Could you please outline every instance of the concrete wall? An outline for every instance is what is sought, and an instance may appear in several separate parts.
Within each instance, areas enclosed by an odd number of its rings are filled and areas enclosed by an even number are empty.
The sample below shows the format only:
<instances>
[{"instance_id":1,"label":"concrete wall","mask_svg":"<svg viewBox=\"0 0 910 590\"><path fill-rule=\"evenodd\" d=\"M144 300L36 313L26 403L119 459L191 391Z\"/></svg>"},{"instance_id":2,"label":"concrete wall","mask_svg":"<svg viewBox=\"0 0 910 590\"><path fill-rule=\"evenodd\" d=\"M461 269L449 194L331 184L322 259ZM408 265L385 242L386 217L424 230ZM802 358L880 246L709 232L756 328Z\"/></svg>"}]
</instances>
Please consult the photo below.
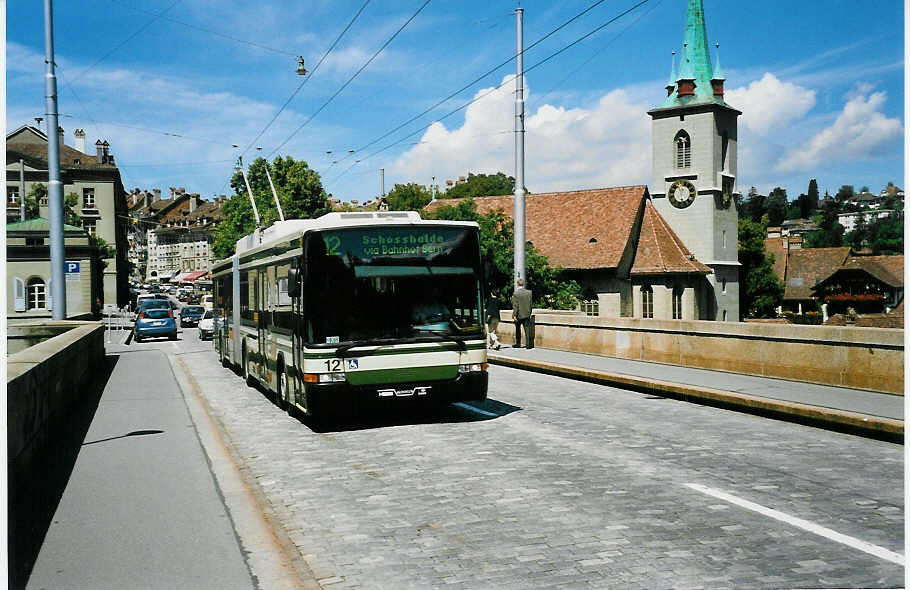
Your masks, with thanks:
<instances>
[{"instance_id":1,"label":"concrete wall","mask_svg":"<svg viewBox=\"0 0 910 590\"><path fill-rule=\"evenodd\" d=\"M903 330L891 329L698 321L592 317L535 312L536 327L535 344L540 347L717 370L903 394L904 349ZM502 323L498 331L503 343L511 343L513 338L511 311L502 312Z\"/></svg>"},{"instance_id":2,"label":"concrete wall","mask_svg":"<svg viewBox=\"0 0 910 590\"><path fill-rule=\"evenodd\" d=\"M72 414L91 389L89 385L105 363L104 326L97 322L56 322L48 328L55 330L61 325L68 325L71 329L8 357L7 409L9 549L11 577L28 559L33 540L43 534L42 528L52 515L61 489L56 480L65 469L64 447L75 446L61 439L71 430Z\"/></svg>"}]
</instances>

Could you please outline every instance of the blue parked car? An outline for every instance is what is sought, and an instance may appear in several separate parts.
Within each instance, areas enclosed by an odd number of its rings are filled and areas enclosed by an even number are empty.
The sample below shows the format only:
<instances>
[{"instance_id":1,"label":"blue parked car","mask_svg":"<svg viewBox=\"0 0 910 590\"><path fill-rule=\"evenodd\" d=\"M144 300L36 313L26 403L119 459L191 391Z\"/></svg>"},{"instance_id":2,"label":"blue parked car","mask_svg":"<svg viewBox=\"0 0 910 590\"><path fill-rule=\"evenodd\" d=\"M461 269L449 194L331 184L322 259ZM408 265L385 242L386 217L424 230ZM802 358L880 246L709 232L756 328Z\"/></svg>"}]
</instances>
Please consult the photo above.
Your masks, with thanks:
<instances>
[{"instance_id":1,"label":"blue parked car","mask_svg":"<svg viewBox=\"0 0 910 590\"><path fill-rule=\"evenodd\" d=\"M137 343L148 337L159 337L166 336L172 340L177 340L177 325L172 311L168 308L153 308L141 311L137 318L134 329L134 339Z\"/></svg>"}]
</instances>

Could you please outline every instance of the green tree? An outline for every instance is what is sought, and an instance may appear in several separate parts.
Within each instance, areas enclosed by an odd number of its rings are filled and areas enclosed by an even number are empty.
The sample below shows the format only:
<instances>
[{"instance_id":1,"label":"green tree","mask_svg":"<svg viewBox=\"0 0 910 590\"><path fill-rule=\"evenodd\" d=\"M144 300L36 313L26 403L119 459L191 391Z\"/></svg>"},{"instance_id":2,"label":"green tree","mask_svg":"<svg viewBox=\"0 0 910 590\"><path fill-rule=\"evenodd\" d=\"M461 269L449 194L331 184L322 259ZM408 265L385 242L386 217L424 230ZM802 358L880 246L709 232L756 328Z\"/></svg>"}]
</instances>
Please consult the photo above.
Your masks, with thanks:
<instances>
[{"instance_id":1,"label":"green tree","mask_svg":"<svg viewBox=\"0 0 910 590\"><path fill-rule=\"evenodd\" d=\"M799 218L808 218L817 207L817 193L814 201L810 194L800 194L796 202Z\"/></svg>"},{"instance_id":2,"label":"green tree","mask_svg":"<svg viewBox=\"0 0 910 590\"><path fill-rule=\"evenodd\" d=\"M766 207L765 202L767 197L760 195L753 185L749 191L741 209L742 216L756 222L760 220L766 211Z\"/></svg>"},{"instance_id":3,"label":"green tree","mask_svg":"<svg viewBox=\"0 0 910 590\"><path fill-rule=\"evenodd\" d=\"M64 196L64 223L80 227L84 226L81 218L76 211L79 200L79 195L75 192L71 192Z\"/></svg>"},{"instance_id":4,"label":"green tree","mask_svg":"<svg viewBox=\"0 0 910 590\"><path fill-rule=\"evenodd\" d=\"M857 217L852 231L845 235L846 242L855 250L861 250L868 237L868 224L865 215L860 214Z\"/></svg>"},{"instance_id":5,"label":"green tree","mask_svg":"<svg viewBox=\"0 0 910 590\"><path fill-rule=\"evenodd\" d=\"M838 221L837 207L828 207L823 209L823 213L815 219L819 226L819 230L808 233L805 237L803 245L804 248L832 247L839 247L843 245L844 228Z\"/></svg>"},{"instance_id":6,"label":"green tree","mask_svg":"<svg viewBox=\"0 0 910 590\"><path fill-rule=\"evenodd\" d=\"M767 197L766 206L766 211L769 218L769 222L771 226L778 226L787 218L788 208L788 200L786 190L780 187L775 187Z\"/></svg>"},{"instance_id":7,"label":"green tree","mask_svg":"<svg viewBox=\"0 0 910 590\"><path fill-rule=\"evenodd\" d=\"M811 210L817 209L819 205L819 195L817 182L814 178L810 180L807 192L807 194L810 204ZM808 214L807 214L802 215L807 218Z\"/></svg>"},{"instance_id":8,"label":"green tree","mask_svg":"<svg viewBox=\"0 0 910 590\"><path fill-rule=\"evenodd\" d=\"M503 195L514 194L515 182L514 177L508 176L501 172L492 175L480 174L476 175L469 173L465 182L457 184L447 189L443 196L445 198L464 198L468 197L473 198L485 196Z\"/></svg>"},{"instance_id":9,"label":"green tree","mask_svg":"<svg viewBox=\"0 0 910 590\"><path fill-rule=\"evenodd\" d=\"M427 187L414 183L396 184L388 194L386 200L390 210L397 211L419 211L431 201L432 195L430 191Z\"/></svg>"},{"instance_id":10,"label":"green tree","mask_svg":"<svg viewBox=\"0 0 910 590\"><path fill-rule=\"evenodd\" d=\"M902 213L895 213L885 218L877 219L870 224L868 228L868 239L874 254L902 254L904 251L904 222Z\"/></svg>"},{"instance_id":11,"label":"green tree","mask_svg":"<svg viewBox=\"0 0 910 590\"><path fill-rule=\"evenodd\" d=\"M317 217L331 210L318 173L310 168L305 161L279 156L270 164L263 158L257 158L249 167L247 175L263 228L267 227L280 218L273 198L266 173L268 167L286 219L301 219ZM216 231L213 249L216 258L224 258L234 254L236 241L243 236L252 233L256 226L252 207L241 172L236 170L230 181L235 194L222 205L223 218Z\"/></svg>"},{"instance_id":12,"label":"green tree","mask_svg":"<svg viewBox=\"0 0 910 590\"><path fill-rule=\"evenodd\" d=\"M841 205L846 201L851 199L855 196L854 187L851 185L842 185L836 194L835 197L836 202Z\"/></svg>"},{"instance_id":13,"label":"green tree","mask_svg":"<svg viewBox=\"0 0 910 590\"><path fill-rule=\"evenodd\" d=\"M46 185L39 183L35 183L31 187L25 197L25 219L33 219L39 217L39 203L42 201L47 199L47 194L48 194Z\"/></svg>"},{"instance_id":14,"label":"green tree","mask_svg":"<svg viewBox=\"0 0 910 590\"><path fill-rule=\"evenodd\" d=\"M784 295L784 286L775 274L773 266L774 256L766 253L764 247L764 241L767 234L767 224L740 218L738 224L738 259L741 265L740 272L740 309L745 317L774 317Z\"/></svg>"},{"instance_id":15,"label":"green tree","mask_svg":"<svg viewBox=\"0 0 910 590\"><path fill-rule=\"evenodd\" d=\"M509 301L513 292L514 246L513 221L500 210L483 215L478 215L475 204L471 198L438 208L429 217L435 219L476 221L480 227L481 254L487 265L487 291L502 302ZM562 278L560 268L550 266L549 261L531 244L527 244L525 256L527 286L533 293L535 306L556 309L575 309L581 290L576 281Z\"/></svg>"}]
</instances>

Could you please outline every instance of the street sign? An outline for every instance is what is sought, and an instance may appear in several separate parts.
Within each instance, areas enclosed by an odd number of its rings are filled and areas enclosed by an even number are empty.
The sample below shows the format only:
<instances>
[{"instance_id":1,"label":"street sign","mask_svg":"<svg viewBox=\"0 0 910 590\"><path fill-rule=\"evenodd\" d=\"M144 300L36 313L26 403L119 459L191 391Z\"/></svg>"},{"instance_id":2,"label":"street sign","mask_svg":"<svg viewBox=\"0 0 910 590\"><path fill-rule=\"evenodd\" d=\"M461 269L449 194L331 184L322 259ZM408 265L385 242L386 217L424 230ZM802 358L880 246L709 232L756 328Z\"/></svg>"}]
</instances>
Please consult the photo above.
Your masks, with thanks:
<instances>
[{"instance_id":1,"label":"street sign","mask_svg":"<svg viewBox=\"0 0 910 590\"><path fill-rule=\"evenodd\" d=\"M67 282L72 281L80 281L81 277L80 270L80 262L76 261L65 261L65 277Z\"/></svg>"}]
</instances>

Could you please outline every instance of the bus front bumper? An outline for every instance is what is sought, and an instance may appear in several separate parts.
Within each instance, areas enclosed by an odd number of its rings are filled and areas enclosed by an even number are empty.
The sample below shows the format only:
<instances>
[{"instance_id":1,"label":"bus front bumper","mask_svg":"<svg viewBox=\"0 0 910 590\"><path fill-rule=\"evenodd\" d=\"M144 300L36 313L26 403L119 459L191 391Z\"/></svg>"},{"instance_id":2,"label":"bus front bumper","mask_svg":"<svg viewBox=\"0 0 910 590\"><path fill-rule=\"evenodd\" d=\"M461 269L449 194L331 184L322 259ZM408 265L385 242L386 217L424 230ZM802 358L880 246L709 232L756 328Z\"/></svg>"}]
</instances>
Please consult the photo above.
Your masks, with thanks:
<instances>
[{"instance_id":1,"label":"bus front bumper","mask_svg":"<svg viewBox=\"0 0 910 590\"><path fill-rule=\"evenodd\" d=\"M461 373L454 379L442 381L434 381L394 384L352 385L346 382L320 383L303 383L308 408L317 415L350 414L370 410L425 405L439 405L463 401L481 401L487 399L488 375L485 370L467 373Z\"/></svg>"}]
</instances>

